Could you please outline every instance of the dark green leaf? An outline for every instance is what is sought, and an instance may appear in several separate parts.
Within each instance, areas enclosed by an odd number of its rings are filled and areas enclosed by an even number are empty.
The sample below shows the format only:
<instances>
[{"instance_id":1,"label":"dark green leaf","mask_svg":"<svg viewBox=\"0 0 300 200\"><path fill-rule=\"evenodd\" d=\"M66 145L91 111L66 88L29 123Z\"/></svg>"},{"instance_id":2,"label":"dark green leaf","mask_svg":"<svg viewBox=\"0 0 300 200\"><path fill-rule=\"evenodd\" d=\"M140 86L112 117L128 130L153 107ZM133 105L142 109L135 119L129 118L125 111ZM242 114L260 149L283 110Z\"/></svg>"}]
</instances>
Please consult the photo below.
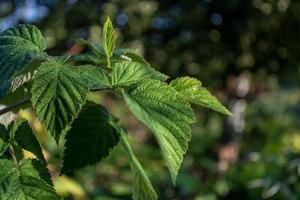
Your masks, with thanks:
<instances>
[{"instance_id":1,"label":"dark green leaf","mask_svg":"<svg viewBox=\"0 0 300 200\"><path fill-rule=\"evenodd\" d=\"M64 130L72 121L77 115L82 104L84 103L88 89L87 83L83 79L80 73L76 68L66 64L62 64L54 60L50 60L43 63L39 69L33 82L31 90L32 96L31 100L35 112L37 116L41 121L45 127L55 138L58 141L60 135Z\"/></svg>"},{"instance_id":2,"label":"dark green leaf","mask_svg":"<svg viewBox=\"0 0 300 200\"><path fill-rule=\"evenodd\" d=\"M84 105L78 117L74 121L71 128L68 132L66 136L66 142L65 144L66 148L64 154L64 164L62 173L69 172L85 167L85 166L94 164L100 161L104 158L108 156L113 147L117 144L119 140L119 136L109 122L109 117L106 109L99 105L90 102Z\"/></svg>"},{"instance_id":3,"label":"dark green leaf","mask_svg":"<svg viewBox=\"0 0 300 200\"><path fill-rule=\"evenodd\" d=\"M0 34L0 84L1 84L10 79L18 72L21 71L24 66L31 61L33 57L41 57L45 56L45 52L42 51L46 49L46 44L44 39L41 33L35 26L22 24L17 26L13 28L8 29Z\"/></svg>"},{"instance_id":4,"label":"dark green leaf","mask_svg":"<svg viewBox=\"0 0 300 200\"><path fill-rule=\"evenodd\" d=\"M187 150L189 141L191 137L191 131L189 125L191 123L195 120L194 114L189 104L174 89L166 84L156 80L149 80L151 79L142 81L138 84L131 86L124 94L125 99L130 109L137 118L153 131L162 151L163 156L169 169L174 184L181 164L183 160L183 157Z\"/></svg>"},{"instance_id":5,"label":"dark green leaf","mask_svg":"<svg viewBox=\"0 0 300 200\"><path fill-rule=\"evenodd\" d=\"M10 133L11 137L13 137L17 145L23 149L24 149L31 152L32 153L38 158L44 161L45 161L40 145L37 139L33 133L31 128L28 123L28 122L21 120L15 120L10 128Z\"/></svg>"}]
</instances>

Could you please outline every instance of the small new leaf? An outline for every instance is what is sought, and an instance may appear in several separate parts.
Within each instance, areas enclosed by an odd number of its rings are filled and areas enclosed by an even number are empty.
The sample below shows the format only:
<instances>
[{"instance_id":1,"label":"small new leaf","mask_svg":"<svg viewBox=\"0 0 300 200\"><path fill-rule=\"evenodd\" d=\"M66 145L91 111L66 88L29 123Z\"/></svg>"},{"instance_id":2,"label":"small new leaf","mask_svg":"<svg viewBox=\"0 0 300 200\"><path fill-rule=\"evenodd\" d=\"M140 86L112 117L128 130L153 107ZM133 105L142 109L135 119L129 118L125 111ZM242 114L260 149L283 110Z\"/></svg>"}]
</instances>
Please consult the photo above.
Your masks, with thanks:
<instances>
[{"instance_id":1,"label":"small new leaf","mask_svg":"<svg viewBox=\"0 0 300 200\"><path fill-rule=\"evenodd\" d=\"M64 130L73 120L77 115L82 105L85 101L88 90L87 82L83 80L80 72L76 68L69 65L60 63L54 60L50 60L43 63L39 69L33 82L31 90L32 95L31 100L36 115L51 135L55 137L56 141L58 141L60 135Z\"/></svg>"},{"instance_id":2,"label":"small new leaf","mask_svg":"<svg viewBox=\"0 0 300 200\"><path fill-rule=\"evenodd\" d=\"M138 82L145 79L154 79L163 81L169 78L165 75L161 73L146 65L141 64L136 62L126 61L121 61L123 62L116 63L113 69L112 70L112 85L115 86L128 86L130 85Z\"/></svg>"},{"instance_id":3,"label":"small new leaf","mask_svg":"<svg viewBox=\"0 0 300 200\"><path fill-rule=\"evenodd\" d=\"M200 85L202 85L200 81L194 78L186 77L182 77L171 81L170 86L171 86L176 89L176 91L180 93L183 97L191 101L192 102L220 113L227 115L232 115L232 113L225 108L215 96L211 95L211 93L205 88Z\"/></svg>"},{"instance_id":4,"label":"small new leaf","mask_svg":"<svg viewBox=\"0 0 300 200\"><path fill-rule=\"evenodd\" d=\"M11 161L6 159L0 159L0 200L10 200L14 199L19 200L29 200L27 199L38 200L44 199L51 200L59 200L60 198L56 193L52 185L49 174L47 169L41 161L35 160L26 159L22 160L16 165Z\"/></svg>"},{"instance_id":5,"label":"small new leaf","mask_svg":"<svg viewBox=\"0 0 300 200\"><path fill-rule=\"evenodd\" d=\"M113 27L112 23L109 17L108 17L104 25L103 30L103 40L104 38L103 44L104 50L106 55L108 59L111 57L112 57L114 48L115 48L115 44L116 36Z\"/></svg>"},{"instance_id":6,"label":"small new leaf","mask_svg":"<svg viewBox=\"0 0 300 200\"><path fill-rule=\"evenodd\" d=\"M78 169L82 168L88 165L96 164L104 158L108 156L111 150L115 147L119 140L119 136L109 122L109 117L108 113L106 109L100 105L93 103L88 102L88 103L84 105L78 116L74 121L71 126L71 128L66 135L66 139L64 155L64 165L61 173L71 172Z\"/></svg>"},{"instance_id":7,"label":"small new leaf","mask_svg":"<svg viewBox=\"0 0 300 200\"><path fill-rule=\"evenodd\" d=\"M191 137L191 131L189 125L190 123L194 122L195 118L194 114L190 106L183 97L182 97L171 87L166 84L156 80L147 79L129 87L128 90L123 93L128 106L135 116L149 128L152 130L160 146L162 153L170 172L174 184L181 164L183 160L183 157L187 150L189 141Z\"/></svg>"}]
</instances>

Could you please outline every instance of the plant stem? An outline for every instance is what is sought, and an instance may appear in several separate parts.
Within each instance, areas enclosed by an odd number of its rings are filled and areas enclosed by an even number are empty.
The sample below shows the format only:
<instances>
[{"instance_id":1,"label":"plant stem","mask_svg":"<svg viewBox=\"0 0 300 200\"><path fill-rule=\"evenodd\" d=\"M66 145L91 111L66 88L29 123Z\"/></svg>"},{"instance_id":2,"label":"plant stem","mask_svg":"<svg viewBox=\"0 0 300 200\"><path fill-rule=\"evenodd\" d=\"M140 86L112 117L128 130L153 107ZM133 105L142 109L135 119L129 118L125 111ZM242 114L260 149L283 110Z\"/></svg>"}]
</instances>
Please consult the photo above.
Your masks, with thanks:
<instances>
[{"instance_id":1,"label":"plant stem","mask_svg":"<svg viewBox=\"0 0 300 200\"><path fill-rule=\"evenodd\" d=\"M133 151L130 145L127 137L128 137L126 133L121 127L117 125L117 123L111 120L110 123L117 131L118 129L118 131L120 135L120 140L121 144L126 151L128 155L129 158L134 166L138 168L141 168L141 165L133 152Z\"/></svg>"},{"instance_id":2,"label":"plant stem","mask_svg":"<svg viewBox=\"0 0 300 200\"><path fill-rule=\"evenodd\" d=\"M110 57L109 56L105 57L107 58L107 66L110 70L111 68Z\"/></svg>"},{"instance_id":3,"label":"plant stem","mask_svg":"<svg viewBox=\"0 0 300 200\"><path fill-rule=\"evenodd\" d=\"M18 164L18 162L14 151L12 145L9 145L9 152L12 158L15 165L17 166Z\"/></svg>"},{"instance_id":4,"label":"plant stem","mask_svg":"<svg viewBox=\"0 0 300 200\"><path fill-rule=\"evenodd\" d=\"M24 99L23 99L15 103L4 108L0 110L0 116L12 110L21 106L25 104L30 103L30 99L28 98Z\"/></svg>"}]
</instances>

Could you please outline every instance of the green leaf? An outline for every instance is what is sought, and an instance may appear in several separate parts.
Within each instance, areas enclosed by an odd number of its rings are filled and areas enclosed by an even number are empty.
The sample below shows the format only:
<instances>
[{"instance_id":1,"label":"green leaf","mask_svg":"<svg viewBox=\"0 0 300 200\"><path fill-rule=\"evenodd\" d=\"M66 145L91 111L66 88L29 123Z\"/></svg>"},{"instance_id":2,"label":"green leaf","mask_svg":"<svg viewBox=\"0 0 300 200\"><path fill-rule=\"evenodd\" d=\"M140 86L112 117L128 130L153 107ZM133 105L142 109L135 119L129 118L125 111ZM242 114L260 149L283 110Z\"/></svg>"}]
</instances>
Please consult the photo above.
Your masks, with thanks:
<instances>
[{"instance_id":1,"label":"green leaf","mask_svg":"<svg viewBox=\"0 0 300 200\"><path fill-rule=\"evenodd\" d=\"M78 118L76 118L72 124L72 128L68 132L66 136L65 150L64 155L64 165L62 171L64 173L73 171L84 167L90 165L97 163L109 155L110 151L115 147L119 140L119 137L112 126L110 125L107 110L103 107L94 103L89 102L85 104L79 114Z\"/></svg>"},{"instance_id":2,"label":"green leaf","mask_svg":"<svg viewBox=\"0 0 300 200\"><path fill-rule=\"evenodd\" d=\"M148 66L140 64L140 63L128 61L121 61L123 62L116 63L113 69L112 70L112 85L115 86L128 86L130 85L138 82L145 79L154 79L163 81L169 78L165 75L159 72Z\"/></svg>"},{"instance_id":3,"label":"green leaf","mask_svg":"<svg viewBox=\"0 0 300 200\"><path fill-rule=\"evenodd\" d=\"M81 45L87 46L90 49L97 55L101 55L101 54L105 56L105 52L102 46L99 45L84 39L79 39L75 42Z\"/></svg>"},{"instance_id":4,"label":"green leaf","mask_svg":"<svg viewBox=\"0 0 300 200\"><path fill-rule=\"evenodd\" d=\"M0 199L3 200L40 200L44 199L51 200L59 200L60 198L56 193L51 184L50 176L47 169L41 161L25 159L21 161L16 166L12 161L5 159L0 159Z\"/></svg>"},{"instance_id":5,"label":"green leaf","mask_svg":"<svg viewBox=\"0 0 300 200\"><path fill-rule=\"evenodd\" d=\"M44 39L41 33L35 26L31 25L21 24L23 25L18 25L5 31L0 34L0 84L12 78L16 73L21 71L24 66L31 61L33 57L40 57L45 56L45 52L42 51L46 49L46 44Z\"/></svg>"},{"instance_id":6,"label":"green leaf","mask_svg":"<svg viewBox=\"0 0 300 200\"><path fill-rule=\"evenodd\" d=\"M44 161L45 161L43 153L39 143L37 139L33 133L31 128L27 122L23 120L15 120L9 128L9 131L11 136L19 147L21 147L21 148L31 152L32 153L38 158Z\"/></svg>"},{"instance_id":7,"label":"green leaf","mask_svg":"<svg viewBox=\"0 0 300 200\"><path fill-rule=\"evenodd\" d=\"M4 125L0 124L0 156L2 156L5 152L9 145L8 140L7 134L8 135L7 131Z\"/></svg>"},{"instance_id":8,"label":"green leaf","mask_svg":"<svg viewBox=\"0 0 300 200\"><path fill-rule=\"evenodd\" d=\"M99 56L93 52L92 51L88 51L88 52L76 55L71 56L70 60L77 62L86 62L90 64L96 65L100 64L99 61Z\"/></svg>"},{"instance_id":9,"label":"green leaf","mask_svg":"<svg viewBox=\"0 0 300 200\"><path fill-rule=\"evenodd\" d=\"M113 59L119 60L121 59L125 60L123 59L131 60L131 61L140 63L144 65L150 66L150 64L140 55L138 53L136 49L126 48L119 48L114 51Z\"/></svg>"},{"instance_id":10,"label":"green leaf","mask_svg":"<svg viewBox=\"0 0 300 200\"><path fill-rule=\"evenodd\" d=\"M78 67L78 69L83 77L84 81L85 81L88 83L89 89L99 89L110 88L110 79L107 73L102 69L98 67L91 65L82 65Z\"/></svg>"},{"instance_id":11,"label":"green leaf","mask_svg":"<svg viewBox=\"0 0 300 200\"><path fill-rule=\"evenodd\" d=\"M142 81L138 84L130 86L128 90L124 94L125 99L130 109L137 118L153 131L162 151L163 156L169 169L174 185L181 164L183 160L183 157L187 150L189 141L191 137L191 131L189 125L190 123L194 122L195 118L194 114L190 106L183 97L182 97L171 87L166 84L156 80L149 80L151 79Z\"/></svg>"},{"instance_id":12,"label":"green leaf","mask_svg":"<svg viewBox=\"0 0 300 200\"><path fill-rule=\"evenodd\" d=\"M133 173L134 178L134 182L133 199L136 200L146 200L144 199L150 200L154 200L158 199L157 195L146 173L135 155L128 140L127 136L124 130L114 122L112 120L111 123L114 126L121 136L121 143L124 148L126 151L130 162Z\"/></svg>"},{"instance_id":13,"label":"green leaf","mask_svg":"<svg viewBox=\"0 0 300 200\"><path fill-rule=\"evenodd\" d=\"M88 62L95 65L105 66L108 64L107 61L106 54L104 49L101 45L82 39L78 39L76 43L87 46L91 51L84 53L72 56L71 60L78 62ZM136 62L140 63L144 65L150 66L150 64L138 53L136 49L126 48L120 48L114 50L110 60L110 64L113 66L115 63L123 61L129 61Z\"/></svg>"},{"instance_id":14,"label":"green leaf","mask_svg":"<svg viewBox=\"0 0 300 200\"><path fill-rule=\"evenodd\" d=\"M200 81L194 78L186 77L182 77L171 81L170 86L171 86L177 90L183 97L193 102L202 106L218 112L227 115L232 115L232 113L225 108L216 97L215 97L205 88L200 85L202 85Z\"/></svg>"},{"instance_id":15,"label":"green leaf","mask_svg":"<svg viewBox=\"0 0 300 200\"><path fill-rule=\"evenodd\" d=\"M35 113L45 127L55 138L57 142L60 135L73 120L77 115L82 105L85 101L88 90L87 83L82 78L80 71L70 65L57 62L54 60L50 60L43 63L39 69L33 82L31 90L32 95L31 100Z\"/></svg>"},{"instance_id":16,"label":"green leaf","mask_svg":"<svg viewBox=\"0 0 300 200\"><path fill-rule=\"evenodd\" d=\"M104 38L103 45L105 53L108 58L112 57L114 48L115 48L115 42L116 38L112 23L109 17L108 17L104 25L103 30L103 40Z\"/></svg>"},{"instance_id":17,"label":"green leaf","mask_svg":"<svg viewBox=\"0 0 300 200\"><path fill-rule=\"evenodd\" d=\"M80 39L75 42L81 45L87 46L91 51L88 51L82 54L77 54L79 55L72 56L72 60L79 62L87 62L91 63L95 65L102 65L104 66L108 64L107 61L107 56L103 47L99 44L91 42L87 40L81 39Z\"/></svg>"},{"instance_id":18,"label":"green leaf","mask_svg":"<svg viewBox=\"0 0 300 200\"><path fill-rule=\"evenodd\" d=\"M21 100L29 96L28 91L30 87L30 83L32 79L33 79L36 72L36 70L41 64L43 62L47 59L46 58L38 57L40 58L36 57L33 59L22 68L22 72L21 73L16 75L12 78L3 82L0 86L0 104L9 105Z\"/></svg>"}]
</instances>

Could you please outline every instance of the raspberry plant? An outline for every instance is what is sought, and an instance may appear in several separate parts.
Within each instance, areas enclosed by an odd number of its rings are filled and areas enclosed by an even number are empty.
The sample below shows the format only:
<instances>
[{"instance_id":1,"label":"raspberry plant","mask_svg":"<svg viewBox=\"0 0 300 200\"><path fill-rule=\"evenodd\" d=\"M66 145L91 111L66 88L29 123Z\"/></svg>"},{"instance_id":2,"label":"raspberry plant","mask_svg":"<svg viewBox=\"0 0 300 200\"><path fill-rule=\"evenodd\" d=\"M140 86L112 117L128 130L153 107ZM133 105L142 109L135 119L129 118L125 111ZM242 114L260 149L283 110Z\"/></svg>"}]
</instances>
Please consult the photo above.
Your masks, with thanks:
<instances>
[{"instance_id":1,"label":"raspberry plant","mask_svg":"<svg viewBox=\"0 0 300 200\"><path fill-rule=\"evenodd\" d=\"M46 43L41 33L35 26L26 24L18 25L5 31L0 34L0 103L8 106L0 111L1 115L9 111L17 112L21 108L32 108L35 115L41 122L49 134L54 137L56 141L65 140L65 148L61 173L71 173L88 165L96 164L108 155L119 142L127 152L133 174L133 199L140 200L148 200L157 199L157 195L148 177L133 151L127 138L127 132L119 123L116 117L109 113L107 109L98 103L89 101L87 97L88 93L97 91L110 90L122 96L133 114L152 131L161 149L162 155L169 170L174 184L191 136L190 124L196 120L189 101L227 115L231 114L196 78L182 77L166 83L167 76L153 69L148 62L133 49L122 48L116 49L115 44L116 36L111 22L108 18L103 27L103 45L92 43L82 39L77 41L89 49L86 53L70 56L51 56L46 53ZM8 125L0 125L0 199L5 200L19 199L52 200L60 199L53 188L47 166L47 161L43 155L41 146L27 121L17 118ZM32 152L37 159L23 158L22 149Z\"/></svg>"}]
</instances>

